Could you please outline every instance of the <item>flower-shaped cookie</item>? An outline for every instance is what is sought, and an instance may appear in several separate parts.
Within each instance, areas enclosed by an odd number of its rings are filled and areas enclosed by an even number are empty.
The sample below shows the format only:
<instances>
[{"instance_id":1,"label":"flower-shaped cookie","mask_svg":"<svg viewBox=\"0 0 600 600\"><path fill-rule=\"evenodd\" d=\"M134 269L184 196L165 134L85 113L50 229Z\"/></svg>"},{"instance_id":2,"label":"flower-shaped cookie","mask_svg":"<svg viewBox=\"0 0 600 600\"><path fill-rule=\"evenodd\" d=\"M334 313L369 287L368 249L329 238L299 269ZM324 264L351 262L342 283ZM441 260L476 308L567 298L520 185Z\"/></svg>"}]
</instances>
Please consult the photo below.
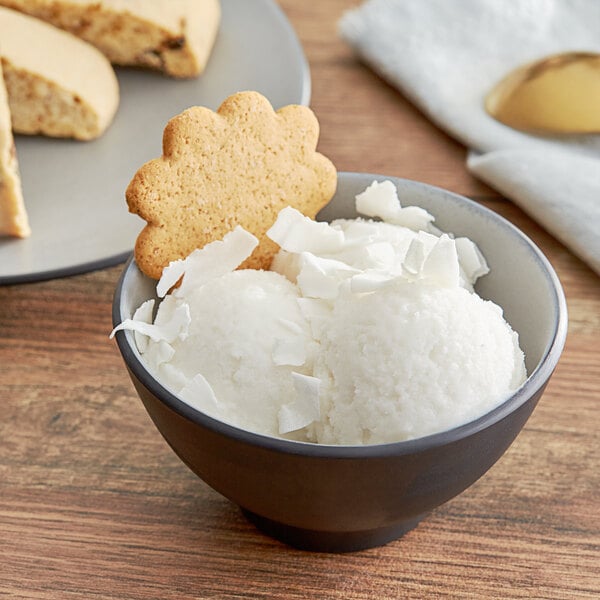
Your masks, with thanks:
<instances>
[{"instance_id":1,"label":"flower-shaped cookie","mask_svg":"<svg viewBox=\"0 0 600 600\"><path fill-rule=\"evenodd\" d=\"M254 234L261 243L242 266L248 268L268 268L278 246L264 235L283 207L292 206L311 218L329 201L335 192L337 176L334 164L315 150L320 127L310 108L298 105L289 105L275 112L266 98L256 92L241 92L228 97L216 112L202 107L192 107L170 120L164 131L162 156L143 165L134 176L126 192L128 208L148 222L136 241L135 258L140 270L156 280L170 261L186 257L194 250L222 237L239 225Z\"/></svg>"}]
</instances>

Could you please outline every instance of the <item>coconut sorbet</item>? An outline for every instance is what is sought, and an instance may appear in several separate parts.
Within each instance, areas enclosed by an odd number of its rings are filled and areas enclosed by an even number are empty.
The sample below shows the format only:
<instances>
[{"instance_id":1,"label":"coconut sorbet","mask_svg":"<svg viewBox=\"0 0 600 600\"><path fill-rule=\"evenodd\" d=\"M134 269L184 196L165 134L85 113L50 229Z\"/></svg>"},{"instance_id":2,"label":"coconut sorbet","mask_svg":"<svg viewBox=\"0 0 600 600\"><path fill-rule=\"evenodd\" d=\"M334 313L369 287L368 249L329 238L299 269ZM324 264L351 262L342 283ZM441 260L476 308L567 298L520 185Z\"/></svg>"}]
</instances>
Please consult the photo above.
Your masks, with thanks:
<instances>
[{"instance_id":1,"label":"coconut sorbet","mask_svg":"<svg viewBox=\"0 0 600 600\"><path fill-rule=\"evenodd\" d=\"M367 218L318 223L289 208L282 210L267 235L281 247L269 271L235 270L252 252L259 241L239 227L223 238L166 267L157 287L158 307L150 299L116 329L133 329L141 358L156 378L189 405L213 417L249 431L308 442L349 445L385 443L411 439L443 431L478 418L506 400L526 379L524 356L518 345L518 336L505 321L500 307L477 296L472 286L489 269L474 242L443 233L433 225L433 216L418 207L401 207L393 182L375 182L356 198L356 209Z\"/></svg>"}]
</instances>

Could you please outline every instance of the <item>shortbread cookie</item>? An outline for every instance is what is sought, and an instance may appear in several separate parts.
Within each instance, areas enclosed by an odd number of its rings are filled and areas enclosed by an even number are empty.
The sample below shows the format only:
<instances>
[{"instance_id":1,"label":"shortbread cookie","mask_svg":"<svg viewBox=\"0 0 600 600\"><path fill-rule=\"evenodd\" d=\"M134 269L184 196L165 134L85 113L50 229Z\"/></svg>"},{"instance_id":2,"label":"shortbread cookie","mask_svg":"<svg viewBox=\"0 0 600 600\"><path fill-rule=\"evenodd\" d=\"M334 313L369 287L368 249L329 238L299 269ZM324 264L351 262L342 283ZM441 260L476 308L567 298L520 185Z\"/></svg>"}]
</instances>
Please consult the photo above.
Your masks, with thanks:
<instances>
[{"instance_id":1,"label":"shortbread cookie","mask_svg":"<svg viewBox=\"0 0 600 600\"><path fill-rule=\"evenodd\" d=\"M336 168L326 157L315 151L320 127L310 108L298 105L289 105L275 112L266 98L256 92L240 92L226 99L216 113L204 107L192 107L170 120L164 131L162 157L144 164L134 176L125 193L130 210L148 222L138 237L135 248L135 259L142 271L152 278L159 278L164 267L174 260L186 257L195 249L222 237L238 224L254 234L261 243L242 267L247 268L268 268L278 246L265 236L282 208L292 206L311 218L334 196L337 180Z\"/></svg>"},{"instance_id":2,"label":"shortbread cookie","mask_svg":"<svg viewBox=\"0 0 600 600\"><path fill-rule=\"evenodd\" d=\"M10 7L49 22L76 35L97 47L113 64L154 68L174 77L195 77L204 70L215 40L220 20L220 0L148 0L135 2L124 0L0 0L0 5Z\"/></svg>"},{"instance_id":3,"label":"shortbread cookie","mask_svg":"<svg viewBox=\"0 0 600 600\"><path fill-rule=\"evenodd\" d=\"M0 68L0 236L8 235L18 237L26 237L31 233L23 200L16 153L12 133L10 115L5 87L3 82L1 65Z\"/></svg>"},{"instance_id":4,"label":"shortbread cookie","mask_svg":"<svg viewBox=\"0 0 600 600\"><path fill-rule=\"evenodd\" d=\"M93 139L104 132L112 120L118 105L119 97L118 83L113 68L107 60L97 49L72 35L39 20L6 8L0 8L0 51L14 132L29 134L40 134L56 137L71 137L83 140Z\"/></svg>"}]
</instances>

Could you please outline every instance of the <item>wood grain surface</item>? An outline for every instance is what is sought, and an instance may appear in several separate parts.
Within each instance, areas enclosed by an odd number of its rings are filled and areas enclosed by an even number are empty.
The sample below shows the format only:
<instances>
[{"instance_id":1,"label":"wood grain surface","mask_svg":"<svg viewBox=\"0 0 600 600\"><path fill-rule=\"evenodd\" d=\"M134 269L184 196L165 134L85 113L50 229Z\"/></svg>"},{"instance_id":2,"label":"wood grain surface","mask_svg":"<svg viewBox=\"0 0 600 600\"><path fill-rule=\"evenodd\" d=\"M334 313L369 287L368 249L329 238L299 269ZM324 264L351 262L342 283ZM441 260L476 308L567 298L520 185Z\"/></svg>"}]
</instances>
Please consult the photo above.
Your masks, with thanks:
<instances>
[{"instance_id":1,"label":"wood grain surface","mask_svg":"<svg viewBox=\"0 0 600 600\"><path fill-rule=\"evenodd\" d=\"M374 172L420 180L465 194L495 210L524 230L547 254L563 283L570 313L569 334L564 354L540 404L510 450L479 482L439 509L402 539L380 548L344 555L307 553L293 550L258 533L230 503L200 481L176 458L152 425L127 376L114 342L109 341L111 300L121 266L48 282L0 287L0 597L48 599L329 598L341 599L424 598L491 598L590 599L600 597L600 439L600 279L514 205L471 177L464 168L466 150L433 126L397 92L360 63L337 35L336 23L343 11L357 3L346 0L311 2L282 0L281 4L303 43L312 72L312 105L321 123L320 150L331 158L339 170Z\"/></svg>"}]
</instances>

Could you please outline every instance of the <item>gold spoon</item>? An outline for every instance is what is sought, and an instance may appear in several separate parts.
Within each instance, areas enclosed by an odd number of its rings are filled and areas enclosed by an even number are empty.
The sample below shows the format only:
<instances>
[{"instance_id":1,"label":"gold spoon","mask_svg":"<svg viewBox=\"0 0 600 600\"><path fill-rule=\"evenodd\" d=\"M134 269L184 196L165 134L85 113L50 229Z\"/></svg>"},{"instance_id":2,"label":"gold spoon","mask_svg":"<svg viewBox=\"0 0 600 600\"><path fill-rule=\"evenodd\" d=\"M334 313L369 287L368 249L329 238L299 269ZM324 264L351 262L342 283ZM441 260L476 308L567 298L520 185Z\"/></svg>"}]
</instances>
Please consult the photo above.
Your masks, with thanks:
<instances>
[{"instance_id":1,"label":"gold spoon","mask_svg":"<svg viewBox=\"0 0 600 600\"><path fill-rule=\"evenodd\" d=\"M563 134L600 133L600 54L587 52L571 52L551 56L519 68L510 73L493 88L486 98L485 107L488 113L497 120L513 128L523 131L546 134L554 133Z\"/></svg>"}]
</instances>

